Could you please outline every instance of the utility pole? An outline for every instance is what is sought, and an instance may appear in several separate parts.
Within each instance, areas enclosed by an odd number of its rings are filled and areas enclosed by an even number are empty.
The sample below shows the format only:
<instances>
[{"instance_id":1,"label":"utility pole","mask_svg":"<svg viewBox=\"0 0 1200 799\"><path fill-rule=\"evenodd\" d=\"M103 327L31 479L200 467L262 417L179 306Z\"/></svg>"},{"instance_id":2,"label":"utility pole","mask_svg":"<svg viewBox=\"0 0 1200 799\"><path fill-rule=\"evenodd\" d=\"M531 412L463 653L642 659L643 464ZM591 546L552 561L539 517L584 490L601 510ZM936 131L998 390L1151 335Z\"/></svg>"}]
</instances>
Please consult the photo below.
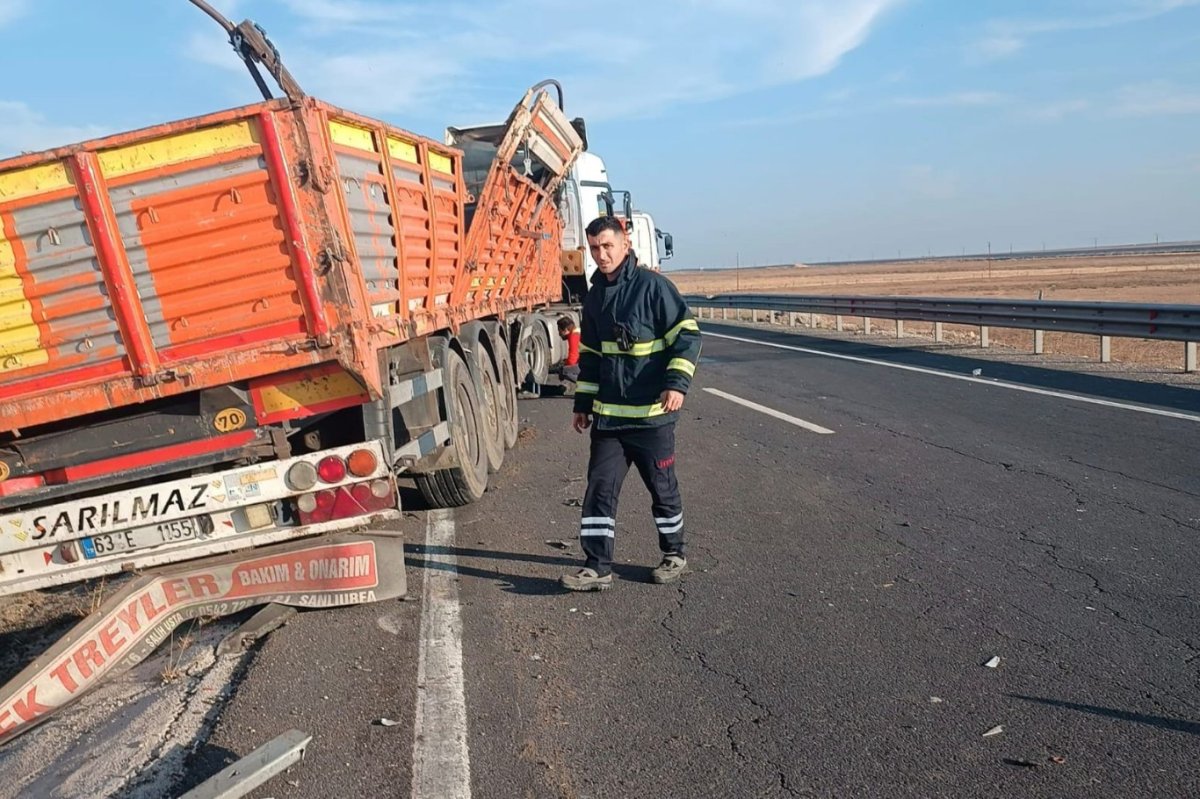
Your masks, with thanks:
<instances>
[{"instance_id":1,"label":"utility pole","mask_svg":"<svg viewBox=\"0 0 1200 799\"><path fill-rule=\"evenodd\" d=\"M740 292L740 252L735 253L735 270L736 290Z\"/></svg>"}]
</instances>

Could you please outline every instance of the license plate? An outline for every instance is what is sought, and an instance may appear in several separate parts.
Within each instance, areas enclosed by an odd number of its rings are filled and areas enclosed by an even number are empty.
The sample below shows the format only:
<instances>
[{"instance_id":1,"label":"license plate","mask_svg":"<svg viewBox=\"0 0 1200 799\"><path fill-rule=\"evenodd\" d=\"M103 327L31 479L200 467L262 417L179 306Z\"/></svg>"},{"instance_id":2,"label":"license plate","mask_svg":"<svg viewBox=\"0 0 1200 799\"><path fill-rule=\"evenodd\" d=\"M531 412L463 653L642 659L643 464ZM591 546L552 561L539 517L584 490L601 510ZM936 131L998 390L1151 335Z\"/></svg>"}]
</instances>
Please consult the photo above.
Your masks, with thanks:
<instances>
[{"instance_id":1,"label":"license plate","mask_svg":"<svg viewBox=\"0 0 1200 799\"><path fill-rule=\"evenodd\" d=\"M187 518L119 532L99 535L82 539L81 548L86 559L94 559L113 553L197 538L201 529L195 518Z\"/></svg>"}]
</instances>

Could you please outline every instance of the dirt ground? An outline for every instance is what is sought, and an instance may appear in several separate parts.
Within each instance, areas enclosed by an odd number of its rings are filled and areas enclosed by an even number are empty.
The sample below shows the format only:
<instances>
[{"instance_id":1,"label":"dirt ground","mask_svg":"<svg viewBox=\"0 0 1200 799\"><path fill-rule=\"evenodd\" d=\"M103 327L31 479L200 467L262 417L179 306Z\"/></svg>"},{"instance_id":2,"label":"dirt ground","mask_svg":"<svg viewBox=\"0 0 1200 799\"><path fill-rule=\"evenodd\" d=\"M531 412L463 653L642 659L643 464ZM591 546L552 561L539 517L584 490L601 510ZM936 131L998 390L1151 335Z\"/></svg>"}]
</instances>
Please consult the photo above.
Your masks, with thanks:
<instances>
[{"instance_id":1,"label":"dirt ground","mask_svg":"<svg viewBox=\"0 0 1200 799\"><path fill-rule=\"evenodd\" d=\"M1002 297L1029 299L1148 302L1200 305L1200 254L1047 258L987 261L967 260L868 263L839 266L786 265L736 270L692 270L667 273L685 295L742 292L824 295L839 294L890 296ZM1113 339L1112 360L1172 370L1182 368L1182 344L1130 339ZM1095 337L1067 334L1046 334L1045 352L1099 358L1099 343ZM1033 346L1031 331L991 329L992 344L1027 350ZM963 343L978 340L978 329L946 325L946 340ZM932 324L905 322L904 335L932 337ZM832 328L833 318L800 316L800 324ZM880 320L872 328L880 332L894 330L894 322ZM861 320L846 318L846 330L861 330Z\"/></svg>"}]
</instances>

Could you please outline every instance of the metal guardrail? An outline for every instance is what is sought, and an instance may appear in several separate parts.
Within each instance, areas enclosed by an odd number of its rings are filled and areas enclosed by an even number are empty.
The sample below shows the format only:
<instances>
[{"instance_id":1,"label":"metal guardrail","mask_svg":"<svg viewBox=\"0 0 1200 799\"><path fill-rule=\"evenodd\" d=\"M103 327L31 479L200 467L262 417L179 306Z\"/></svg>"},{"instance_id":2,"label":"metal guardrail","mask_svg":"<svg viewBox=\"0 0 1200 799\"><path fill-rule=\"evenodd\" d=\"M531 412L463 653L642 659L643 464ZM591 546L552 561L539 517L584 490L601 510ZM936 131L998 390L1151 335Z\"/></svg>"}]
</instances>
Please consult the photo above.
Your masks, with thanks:
<instances>
[{"instance_id":1,"label":"metal guardrail","mask_svg":"<svg viewBox=\"0 0 1200 799\"><path fill-rule=\"evenodd\" d=\"M935 340L942 341L941 324L979 326L981 346L988 346L989 327L1035 330L1035 352L1041 353L1043 332L1061 332L1100 336L1101 342L1101 361L1109 361L1111 337L1137 338L1184 342L1185 371L1197 371L1197 343L1200 339L1200 305L1186 305L1005 299L975 299L927 297L815 296L771 294L723 294L718 295L688 295L684 298L693 309L710 309L709 318L715 318L718 308L727 319L728 310L750 310L754 316L760 311L834 316L837 330L842 330L841 317L861 317L868 332L871 319L896 320L900 333L902 321L922 321L935 323Z\"/></svg>"}]
</instances>

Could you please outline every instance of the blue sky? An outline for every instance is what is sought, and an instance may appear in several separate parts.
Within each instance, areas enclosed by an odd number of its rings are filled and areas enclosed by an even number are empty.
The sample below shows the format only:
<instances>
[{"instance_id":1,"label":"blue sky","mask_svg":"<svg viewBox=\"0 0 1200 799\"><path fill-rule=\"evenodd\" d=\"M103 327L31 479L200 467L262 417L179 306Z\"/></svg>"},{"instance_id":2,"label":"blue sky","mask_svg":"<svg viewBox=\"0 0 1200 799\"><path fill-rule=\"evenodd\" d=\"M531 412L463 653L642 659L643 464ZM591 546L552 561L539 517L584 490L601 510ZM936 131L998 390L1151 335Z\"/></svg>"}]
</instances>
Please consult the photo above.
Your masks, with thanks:
<instances>
[{"instance_id":1,"label":"blue sky","mask_svg":"<svg viewBox=\"0 0 1200 799\"><path fill-rule=\"evenodd\" d=\"M267 29L301 84L316 96L439 139L444 127L502 119L527 85L549 76L564 81L568 114L588 118L591 149L606 159L611 179L676 237L676 268L922 255L1016 249L1200 238L1200 0L651 0L602 8L539 0L396 2L372 0L212 0L233 18L251 17ZM255 88L214 24L184 0L0 0L0 72L0 156L256 101Z\"/></svg>"}]
</instances>

